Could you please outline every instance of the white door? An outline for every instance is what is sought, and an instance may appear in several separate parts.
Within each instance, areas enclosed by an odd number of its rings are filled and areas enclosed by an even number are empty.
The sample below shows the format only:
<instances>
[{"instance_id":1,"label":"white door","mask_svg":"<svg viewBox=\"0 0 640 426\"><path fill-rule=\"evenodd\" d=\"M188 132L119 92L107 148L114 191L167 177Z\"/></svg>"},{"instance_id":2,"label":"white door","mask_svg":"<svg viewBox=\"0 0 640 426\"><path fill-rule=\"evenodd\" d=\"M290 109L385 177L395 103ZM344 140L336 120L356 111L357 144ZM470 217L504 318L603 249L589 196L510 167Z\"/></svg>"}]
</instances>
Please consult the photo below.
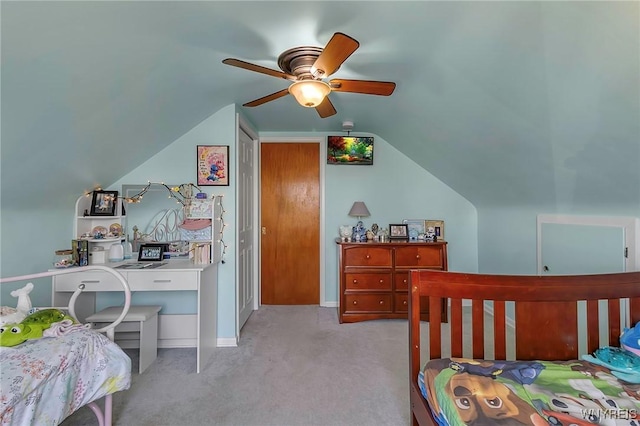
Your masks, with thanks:
<instances>
[{"instance_id":1,"label":"white door","mask_svg":"<svg viewBox=\"0 0 640 426\"><path fill-rule=\"evenodd\" d=\"M237 196L238 202L238 264L237 305L238 321L237 328L238 334L254 309L255 292L254 287L256 266L254 265L255 249L255 223L257 222L254 197L255 193L254 186L255 182L254 177L255 168L256 142L240 127L239 132L238 159L238 192Z\"/></svg>"},{"instance_id":2,"label":"white door","mask_svg":"<svg viewBox=\"0 0 640 426\"><path fill-rule=\"evenodd\" d=\"M543 223L541 240L542 268L542 273L551 275L608 273L623 272L625 268L625 249L624 227L550 223Z\"/></svg>"}]
</instances>

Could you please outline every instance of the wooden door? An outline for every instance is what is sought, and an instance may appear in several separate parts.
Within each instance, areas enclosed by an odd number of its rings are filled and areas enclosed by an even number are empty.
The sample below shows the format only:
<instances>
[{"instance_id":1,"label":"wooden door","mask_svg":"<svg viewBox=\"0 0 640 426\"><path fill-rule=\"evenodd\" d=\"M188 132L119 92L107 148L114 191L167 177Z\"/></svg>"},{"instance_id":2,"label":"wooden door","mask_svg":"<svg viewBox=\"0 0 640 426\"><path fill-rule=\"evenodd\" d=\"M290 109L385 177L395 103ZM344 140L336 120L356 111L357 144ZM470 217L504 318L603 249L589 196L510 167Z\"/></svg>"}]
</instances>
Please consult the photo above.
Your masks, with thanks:
<instances>
[{"instance_id":1,"label":"wooden door","mask_svg":"<svg viewBox=\"0 0 640 426\"><path fill-rule=\"evenodd\" d=\"M261 299L263 304L295 305L308 304L319 304L319 292L320 242L319 238L320 218L320 196L319 143L262 143L261 149Z\"/></svg>"}]
</instances>

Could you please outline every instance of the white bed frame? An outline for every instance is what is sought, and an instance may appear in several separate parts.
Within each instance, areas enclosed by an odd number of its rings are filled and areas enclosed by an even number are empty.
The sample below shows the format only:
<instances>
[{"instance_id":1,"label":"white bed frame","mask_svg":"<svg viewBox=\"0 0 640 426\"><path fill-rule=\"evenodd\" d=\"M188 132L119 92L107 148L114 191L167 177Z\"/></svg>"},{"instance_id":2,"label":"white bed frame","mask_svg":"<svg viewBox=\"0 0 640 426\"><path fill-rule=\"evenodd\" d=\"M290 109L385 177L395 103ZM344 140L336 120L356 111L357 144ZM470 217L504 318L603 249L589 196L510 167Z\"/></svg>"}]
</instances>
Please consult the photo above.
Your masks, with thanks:
<instances>
[{"instance_id":1,"label":"white bed frame","mask_svg":"<svg viewBox=\"0 0 640 426\"><path fill-rule=\"evenodd\" d=\"M56 275L69 274L94 270L104 271L113 274L122 286L125 297L123 312L114 322L95 330L96 332L105 333L113 342L115 333L114 329L125 317L129 309L131 301L131 292L127 280L117 271L109 267L97 265L83 267L75 267L64 269L58 269L45 272L4 278L0 278L0 284L12 282L23 281L54 276ZM112 422L112 413L113 405L112 394L104 396L104 406L102 410L96 401L86 404L93 412L98 420L99 426L111 426ZM78 297L84 290L85 286L82 283L74 292L69 302L68 309L71 316L77 320L75 312L75 304Z\"/></svg>"}]
</instances>

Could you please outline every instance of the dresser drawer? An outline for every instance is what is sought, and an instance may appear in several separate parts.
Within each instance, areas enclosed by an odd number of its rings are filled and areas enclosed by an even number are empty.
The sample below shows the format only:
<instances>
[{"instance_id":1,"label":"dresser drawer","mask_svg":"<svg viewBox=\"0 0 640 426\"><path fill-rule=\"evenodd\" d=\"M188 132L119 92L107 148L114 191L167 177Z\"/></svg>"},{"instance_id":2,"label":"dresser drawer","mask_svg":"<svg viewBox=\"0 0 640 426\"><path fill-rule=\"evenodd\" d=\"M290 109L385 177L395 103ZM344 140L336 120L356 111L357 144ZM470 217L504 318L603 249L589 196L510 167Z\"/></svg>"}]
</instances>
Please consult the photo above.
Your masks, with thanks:
<instances>
[{"instance_id":1,"label":"dresser drawer","mask_svg":"<svg viewBox=\"0 0 640 426\"><path fill-rule=\"evenodd\" d=\"M150 291L173 290L177 288L181 290L198 290L198 271L166 271L156 270L154 271L127 271L127 277L132 291Z\"/></svg>"},{"instance_id":2,"label":"dresser drawer","mask_svg":"<svg viewBox=\"0 0 640 426\"><path fill-rule=\"evenodd\" d=\"M391 294L349 294L345 296L345 306L344 313L367 312L373 312L377 313L386 312L392 312L392 298Z\"/></svg>"},{"instance_id":3,"label":"dresser drawer","mask_svg":"<svg viewBox=\"0 0 640 426\"><path fill-rule=\"evenodd\" d=\"M113 275L107 272L99 271L87 271L81 273L65 274L54 276L52 280L54 291L61 292L73 292L77 289L79 285L84 284L86 291L123 291L123 287L120 281ZM126 280L126 275L122 274L124 277Z\"/></svg>"},{"instance_id":4,"label":"dresser drawer","mask_svg":"<svg viewBox=\"0 0 640 426\"><path fill-rule=\"evenodd\" d=\"M368 290L392 290L392 277L391 273L347 273L345 277L345 286L347 291Z\"/></svg>"},{"instance_id":5,"label":"dresser drawer","mask_svg":"<svg viewBox=\"0 0 640 426\"><path fill-rule=\"evenodd\" d=\"M394 280L395 284L395 287L394 287L396 291L408 291L409 272L398 272L396 271Z\"/></svg>"},{"instance_id":6,"label":"dresser drawer","mask_svg":"<svg viewBox=\"0 0 640 426\"><path fill-rule=\"evenodd\" d=\"M444 260L442 247L441 245L429 246L409 246L397 247L395 251L395 267L402 267L411 268L415 267L441 269L444 267Z\"/></svg>"},{"instance_id":7,"label":"dresser drawer","mask_svg":"<svg viewBox=\"0 0 640 426\"><path fill-rule=\"evenodd\" d=\"M344 249L344 263L347 267L354 266L367 266L388 267L392 267L392 251L390 248L380 247L357 247L353 248Z\"/></svg>"}]
</instances>

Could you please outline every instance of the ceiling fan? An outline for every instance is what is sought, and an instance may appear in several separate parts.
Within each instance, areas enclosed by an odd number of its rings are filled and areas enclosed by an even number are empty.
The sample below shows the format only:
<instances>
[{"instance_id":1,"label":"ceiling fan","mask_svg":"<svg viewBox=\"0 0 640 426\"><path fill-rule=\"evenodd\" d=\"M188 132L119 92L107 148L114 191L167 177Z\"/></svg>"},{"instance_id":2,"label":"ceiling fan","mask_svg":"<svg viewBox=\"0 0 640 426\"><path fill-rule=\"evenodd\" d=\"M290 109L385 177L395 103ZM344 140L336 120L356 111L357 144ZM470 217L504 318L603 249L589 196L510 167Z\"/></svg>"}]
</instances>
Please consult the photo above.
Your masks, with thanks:
<instances>
[{"instance_id":1,"label":"ceiling fan","mask_svg":"<svg viewBox=\"0 0 640 426\"><path fill-rule=\"evenodd\" d=\"M387 96L392 94L396 85L392 82L361 80L332 79L328 82L322 80L337 71L341 65L359 46L359 42L344 33L336 32L324 48L308 46L295 47L285 51L278 58L278 66L282 71L272 69L229 57L221 62L225 64L288 80L293 83L287 88L247 103L242 106L255 107L290 94L294 96L298 103L304 107L315 108L321 118L325 118L336 114L336 110L328 96L331 91Z\"/></svg>"}]
</instances>

